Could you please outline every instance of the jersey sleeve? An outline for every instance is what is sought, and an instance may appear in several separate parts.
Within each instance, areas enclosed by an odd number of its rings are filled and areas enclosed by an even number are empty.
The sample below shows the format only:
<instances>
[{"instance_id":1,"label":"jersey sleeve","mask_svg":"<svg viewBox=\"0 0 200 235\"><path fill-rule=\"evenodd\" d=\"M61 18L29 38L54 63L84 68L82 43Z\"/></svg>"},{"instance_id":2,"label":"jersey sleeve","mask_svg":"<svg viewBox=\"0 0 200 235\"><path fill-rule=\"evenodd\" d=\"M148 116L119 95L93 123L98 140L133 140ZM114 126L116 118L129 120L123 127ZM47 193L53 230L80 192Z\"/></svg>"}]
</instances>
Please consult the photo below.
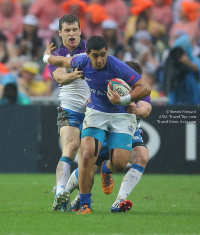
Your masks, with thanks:
<instances>
[{"instance_id":1,"label":"jersey sleeve","mask_svg":"<svg viewBox=\"0 0 200 235\"><path fill-rule=\"evenodd\" d=\"M49 71L52 77L54 76L52 74L58 67L54 65L48 64ZM53 53L51 54L54 56L65 56L62 52L62 51L63 50L59 49L57 50Z\"/></svg>"},{"instance_id":2,"label":"jersey sleeve","mask_svg":"<svg viewBox=\"0 0 200 235\"><path fill-rule=\"evenodd\" d=\"M129 86L133 86L135 83L141 79L141 75L140 75L134 70L124 63L120 61L116 60L117 64L116 64L118 68L119 72L119 78L123 79Z\"/></svg>"},{"instance_id":3,"label":"jersey sleeve","mask_svg":"<svg viewBox=\"0 0 200 235\"><path fill-rule=\"evenodd\" d=\"M139 101L143 101L148 103L151 104L152 104L151 101L150 95L149 95L145 97L140 100L139 100L134 103L138 103Z\"/></svg>"},{"instance_id":4,"label":"jersey sleeve","mask_svg":"<svg viewBox=\"0 0 200 235\"><path fill-rule=\"evenodd\" d=\"M82 70L85 66L87 59L88 58L87 55L78 55L74 57L73 57L70 63L70 67L73 68L79 68L77 69Z\"/></svg>"}]
</instances>

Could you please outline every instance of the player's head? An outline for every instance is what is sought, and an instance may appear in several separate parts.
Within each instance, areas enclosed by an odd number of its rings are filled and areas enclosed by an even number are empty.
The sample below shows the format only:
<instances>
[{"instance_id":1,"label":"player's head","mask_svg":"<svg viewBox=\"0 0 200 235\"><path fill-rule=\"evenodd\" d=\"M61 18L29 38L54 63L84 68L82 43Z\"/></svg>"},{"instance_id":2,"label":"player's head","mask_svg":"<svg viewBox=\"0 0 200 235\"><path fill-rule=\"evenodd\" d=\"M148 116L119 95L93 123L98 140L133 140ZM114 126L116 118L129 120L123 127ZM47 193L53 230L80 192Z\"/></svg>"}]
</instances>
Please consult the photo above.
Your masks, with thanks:
<instances>
[{"instance_id":1,"label":"player's head","mask_svg":"<svg viewBox=\"0 0 200 235\"><path fill-rule=\"evenodd\" d=\"M125 61L125 62L128 66L134 70L139 74L141 75L142 73L142 69L138 63L133 61Z\"/></svg>"},{"instance_id":2,"label":"player's head","mask_svg":"<svg viewBox=\"0 0 200 235\"><path fill-rule=\"evenodd\" d=\"M90 59L92 67L96 69L101 69L105 66L107 59L107 54L108 56L107 49L107 45L106 40L99 36L94 36L90 38L87 43L87 50L86 52L88 56Z\"/></svg>"},{"instance_id":3,"label":"player's head","mask_svg":"<svg viewBox=\"0 0 200 235\"><path fill-rule=\"evenodd\" d=\"M65 47L66 47L73 50L75 48L79 45L80 41L81 30L80 29L80 24L79 20L77 16L68 14L69 15L64 15L59 21L59 35L62 39L62 41Z\"/></svg>"}]
</instances>

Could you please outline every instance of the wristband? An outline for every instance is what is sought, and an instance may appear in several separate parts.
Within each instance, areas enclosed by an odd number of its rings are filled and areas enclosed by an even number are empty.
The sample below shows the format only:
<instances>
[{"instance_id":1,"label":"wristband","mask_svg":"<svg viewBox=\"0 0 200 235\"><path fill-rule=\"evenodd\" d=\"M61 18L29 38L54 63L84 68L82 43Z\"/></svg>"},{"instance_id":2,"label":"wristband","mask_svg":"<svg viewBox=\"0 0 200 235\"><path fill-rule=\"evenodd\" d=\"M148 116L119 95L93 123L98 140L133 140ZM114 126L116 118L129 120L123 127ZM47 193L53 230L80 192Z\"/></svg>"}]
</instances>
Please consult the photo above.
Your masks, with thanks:
<instances>
[{"instance_id":1,"label":"wristband","mask_svg":"<svg viewBox=\"0 0 200 235\"><path fill-rule=\"evenodd\" d=\"M131 102L131 95L129 94L121 97L120 96L120 101L121 105L125 105L126 106L130 104Z\"/></svg>"},{"instance_id":2,"label":"wristband","mask_svg":"<svg viewBox=\"0 0 200 235\"><path fill-rule=\"evenodd\" d=\"M44 55L43 58L44 63L48 64L46 63L48 63L48 58L49 60L50 55Z\"/></svg>"}]
</instances>

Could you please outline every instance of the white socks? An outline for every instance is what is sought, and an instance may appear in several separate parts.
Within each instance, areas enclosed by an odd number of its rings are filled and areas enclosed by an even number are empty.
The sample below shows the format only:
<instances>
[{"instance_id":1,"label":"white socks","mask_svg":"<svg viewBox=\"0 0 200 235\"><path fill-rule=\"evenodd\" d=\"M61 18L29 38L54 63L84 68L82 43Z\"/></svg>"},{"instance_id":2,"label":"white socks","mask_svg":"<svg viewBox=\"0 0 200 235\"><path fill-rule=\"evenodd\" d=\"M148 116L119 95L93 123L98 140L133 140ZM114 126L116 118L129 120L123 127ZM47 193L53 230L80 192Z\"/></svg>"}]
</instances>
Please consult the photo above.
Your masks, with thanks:
<instances>
[{"instance_id":1,"label":"white socks","mask_svg":"<svg viewBox=\"0 0 200 235\"><path fill-rule=\"evenodd\" d=\"M56 173L56 184L57 182L56 194L57 194L62 191L66 189L65 188L70 176L71 165L67 162L61 161L60 160L57 166Z\"/></svg>"},{"instance_id":2,"label":"white socks","mask_svg":"<svg viewBox=\"0 0 200 235\"><path fill-rule=\"evenodd\" d=\"M134 168L130 168L129 170L124 177L122 181L122 183L117 197L116 200L122 200L120 199L126 200L127 196L128 196L137 184L139 181L143 173Z\"/></svg>"},{"instance_id":3,"label":"white socks","mask_svg":"<svg viewBox=\"0 0 200 235\"><path fill-rule=\"evenodd\" d=\"M78 168L74 170L71 175L69 179L65 188L66 190L70 191L71 194L77 187L78 189Z\"/></svg>"}]
</instances>

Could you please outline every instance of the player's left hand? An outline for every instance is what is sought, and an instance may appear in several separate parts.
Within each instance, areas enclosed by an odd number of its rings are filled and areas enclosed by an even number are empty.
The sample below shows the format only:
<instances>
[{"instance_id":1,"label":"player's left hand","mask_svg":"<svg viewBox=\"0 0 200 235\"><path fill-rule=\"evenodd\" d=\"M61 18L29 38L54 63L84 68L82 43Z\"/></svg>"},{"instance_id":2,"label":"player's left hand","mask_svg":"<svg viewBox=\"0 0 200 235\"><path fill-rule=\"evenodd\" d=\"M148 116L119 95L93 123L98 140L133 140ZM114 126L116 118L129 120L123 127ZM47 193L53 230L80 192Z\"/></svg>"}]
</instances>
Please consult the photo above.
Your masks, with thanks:
<instances>
[{"instance_id":1,"label":"player's left hand","mask_svg":"<svg viewBox=\"0 0 200 235\"><path fill-rule=\"evenodd\" d=\"M133 102L131 102L127 107L127 113L133 114L137 115L138 108L136 104Z\"/></svg>"},{"instance_id":2,"label":"player's left hand","mask_svg":"<svg viewBox=\"0 0 200 235\"><path fill-rule=\"evenodd\" d=\"M48 41L46 45L46 50L44 51L44 55L51 55L54 49L55 50L56 49L55 45L53 48L54 43L51 43L50 46Z\"/></svg>"},{"instance_id":3,"label":"player's left hand","mask_svg":"<svg viewBox=\"0 0 200 235\"><path fill-rule=\"evenodd\" d=\"M121 104L120 97L121 96L117 93L113 91L108 87L108 91L110 92L107 92L108 99L109 99L112 104L119 105Z\"/></svg>"}]
</instances>

